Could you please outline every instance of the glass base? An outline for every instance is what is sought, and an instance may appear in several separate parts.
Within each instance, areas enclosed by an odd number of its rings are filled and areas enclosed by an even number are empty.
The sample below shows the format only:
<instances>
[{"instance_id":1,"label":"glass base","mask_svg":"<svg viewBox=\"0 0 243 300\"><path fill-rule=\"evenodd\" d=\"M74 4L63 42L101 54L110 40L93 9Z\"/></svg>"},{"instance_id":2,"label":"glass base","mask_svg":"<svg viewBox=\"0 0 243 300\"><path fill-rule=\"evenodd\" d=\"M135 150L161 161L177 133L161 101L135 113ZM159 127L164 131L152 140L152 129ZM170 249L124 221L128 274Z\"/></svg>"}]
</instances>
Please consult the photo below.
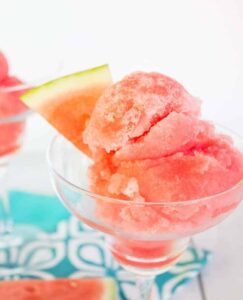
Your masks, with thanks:
<instances>
[{"instance_id":1,"label":"glass base","mask_svg":"<svg viewBox=\"0 0 243 300\"><path fill-rule=\"evenodd\" d=\"M40 229L34 226L26 225L17 225L16 227L15 225L13 232L2 235L0 235L0 249L4 249L12 247L17 247L30 241L35 240L38 235L41 231Z\"/></svg>"},{"instance_id":2,"label":"glass base","mask_svg":"<svg viewBox=\"0 0 243 300\"><path fill-rule=\"evenodd\" d=\"M183 252L171 257L163 257L159 260L146 260L136 259L135 261L133 257L124 256L119 253L114 253L112 250L112 255L116 260L124 269L128 270L128 271L141 276L155 276L163 273L169 270L180 258L183 253Z\"/></svg>"},{"instance_id":3,"label":"glass base","mask_svg":"<svg viewBox=\"0 0 243 300\"><path fill-rule=\"evenodd\" d=\"M165 272L169 269L179 260L181 256L184 252L187 247L189 242L189 238L186 238L174 240L150 241L152 240L143 241L123 239L119 239L112 237L107 236L108 245L114 258L121 265L127 270L138 275L147 276L154 276Z\"/></svg>"}]
</instances>

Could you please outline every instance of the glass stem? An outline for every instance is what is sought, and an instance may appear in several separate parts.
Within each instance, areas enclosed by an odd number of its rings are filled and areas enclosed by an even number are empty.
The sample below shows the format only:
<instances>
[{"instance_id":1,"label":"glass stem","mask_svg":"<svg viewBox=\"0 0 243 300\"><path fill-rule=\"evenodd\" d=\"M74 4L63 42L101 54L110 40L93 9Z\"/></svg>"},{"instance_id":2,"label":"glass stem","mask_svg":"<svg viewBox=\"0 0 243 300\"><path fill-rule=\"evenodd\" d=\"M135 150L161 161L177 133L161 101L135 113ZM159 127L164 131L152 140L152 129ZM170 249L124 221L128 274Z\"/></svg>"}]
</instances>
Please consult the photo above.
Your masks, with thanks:
<instances>
[{"instance_id":1,"label":"glass stem","mask_svg":"<svg viewBox=\"0 0 243 300\"><path fill-rule=\"evenodd\" d=\"M153 276L137 276L136 283L138 294L138 300L147 300L151 299L152 289L155 277Z\"/></svg>"},{"instance_id":2,"label":"glass stem","mask_svg":"<svg viewBox=\"0 0 243 300\"><path fill-rule=\"evenodd\" d=\"M3 237L6 237L12 233L13 227L13 223L11 215L10 205L9 201L7 188L6 184L7 176L7 165L3 165L2 167L0 164L0 240L2 236Z\"/></svg>"}]
</instances>

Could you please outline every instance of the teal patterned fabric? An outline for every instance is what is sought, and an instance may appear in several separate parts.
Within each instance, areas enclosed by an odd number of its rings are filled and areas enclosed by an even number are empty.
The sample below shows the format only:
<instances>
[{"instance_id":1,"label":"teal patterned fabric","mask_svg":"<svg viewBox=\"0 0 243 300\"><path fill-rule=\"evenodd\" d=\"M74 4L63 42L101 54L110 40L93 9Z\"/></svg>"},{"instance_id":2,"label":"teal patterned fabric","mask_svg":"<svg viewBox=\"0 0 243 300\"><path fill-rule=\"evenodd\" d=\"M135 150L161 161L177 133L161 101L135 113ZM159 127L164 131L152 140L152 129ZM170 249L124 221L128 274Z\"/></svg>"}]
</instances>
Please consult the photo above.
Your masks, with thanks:
<instances>
[{"instance_id":1,"label":"teal patterned fabric","mask_svg":"<svg viewBox=\"0 0 243 300\"><path fill-rule=\"evenodd\" d=\"M38 233L35 239L19 247L14 247L7 250L0 250L0 280L24 278L34 278L49 279L59 277L109 276L115 278L119 288L120 300L133 299L136 293L136 289L133 275L123 269L114 261L109 252L104 245L104 235L92 229L81 223L69 213L55 196L47 196L15 191L10 193L13 214L15 222L19 225L28 223L38 228ZM210 253L204 250L197 250L189 248L179 263L168 272L157 277L154 289L154 295L153 299L160 300L167 300L180 287L197 275L203 267L207 263Z\"/></svg>"}]
</instances>

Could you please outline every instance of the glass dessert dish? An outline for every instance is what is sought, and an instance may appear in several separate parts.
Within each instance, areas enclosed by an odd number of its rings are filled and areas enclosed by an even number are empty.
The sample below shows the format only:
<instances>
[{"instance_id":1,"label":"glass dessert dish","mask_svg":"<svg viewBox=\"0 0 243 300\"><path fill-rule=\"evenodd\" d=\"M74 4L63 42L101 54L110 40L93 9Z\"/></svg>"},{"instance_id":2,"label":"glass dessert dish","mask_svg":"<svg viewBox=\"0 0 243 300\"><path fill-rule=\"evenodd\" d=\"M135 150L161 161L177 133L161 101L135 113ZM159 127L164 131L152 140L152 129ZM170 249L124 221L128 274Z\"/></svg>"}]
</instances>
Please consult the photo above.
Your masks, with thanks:
<instances>
[{"instance_id":1,"label":"glass dessert dish","mask_svg":"<svg viewBox=\"0 0 243 300\"><path fill-rule=\"evenodd\" d=\"M49 57L49 52L46 58L42 50L40 54L30 55L25 54L22 58L20 53L16 52L14 56L8 59L2 51L0 51L0 248L6 248L22 244L25 241L35 238L39 230L33 226L21 225L13 226L11 207L8 197L7 186L11 186L8 183L8 177L11 172L9 167L12 163L15 156L22 147L27 118L31 111L24 103L22 103L20 98L33 87L43 82L46 77L51 80L53 76L60 72L60 61ZM41 54L41 61L47 61L47 64L39 64ZM21 173L25 170L20 169L18 176L21 177ZM47 71L47 65L51 69Z\"/></svg>"},{"instance_id":2,"label":"glass dessert dish","mask_svg":"<svg viewBox=\"0 0 243 300\"><path fill-rule=\"evenodd\" d=\"M24 235L28 232L19 232L13 228L13 221L11 215L11 209L8 197L7 186L7 174L8 168L13 158L22 146L26 123L26 120L31 111L25 107L21 106L22 104L16 100L27 90L27 86L23 84L17 84L9 87L0 87L0 102L5 103L9 100L9 104L0 106L0 213L0 248L4 248L21 244L24 238L23 233Z\"/></svg>"},{"instance_id":3,"label":"glass dessert dish","mask_svg":"<svg viewBox=\"0 0 243 300\"><path fill-rule=\"evenodd\" d=\"M243 184L242 180L229 189L217 194L207 197L193 200L168 202L163 199L163 195L155 202L132 201L106 197L89 191L88 176L88 169L92 161L62 136L57 135L52 141L48 150L48 159L52 180L57 194L69 210L84 223L106 234L107 238L107 243L115 259L126 269L137 275L137 280L139 299L149 299L153 282L156 275L164 272L173 266L187 247L191 237L196 234L216 225L228 216L238 205L243 197ZM231 135L237 148L243 148L243 140L231 131L218 127L219 131Z\"/></svg>"}]
</instances>

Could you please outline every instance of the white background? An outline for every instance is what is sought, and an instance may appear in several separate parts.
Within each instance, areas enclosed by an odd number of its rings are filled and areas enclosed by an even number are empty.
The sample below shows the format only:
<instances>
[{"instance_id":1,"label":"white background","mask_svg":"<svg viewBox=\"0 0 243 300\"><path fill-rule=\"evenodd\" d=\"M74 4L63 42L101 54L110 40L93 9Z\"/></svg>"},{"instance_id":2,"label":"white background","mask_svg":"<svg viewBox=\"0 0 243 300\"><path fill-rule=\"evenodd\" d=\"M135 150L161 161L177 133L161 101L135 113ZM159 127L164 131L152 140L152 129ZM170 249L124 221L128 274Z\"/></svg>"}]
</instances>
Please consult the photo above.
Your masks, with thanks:
<instances>
[{"instance_id":1,"label":"white background","mask_svg":"<svg viewBox=\"0 0 243 300\"><path fill-rule=\"evenodd\" d=\"M12 63L12 70L28 80L37 79L41 77L47 77L61 69L67 71L73 71L106 62L110 63L116 69L129 70L143 67L145 61L149 61L150 66L175 78L180 82L193 94L203 99L203 112L209 118L224 124L243 134L243 0L172 0L168 1L140 0L121 1L93 0L84 1L80 0L0 0L0 46L8 55ZM34 128L36 136L38 126L40 135L44 138L47 132L38 125ZM39 143L29 144L29 147L36 148L43 145L42 139L38 138Z\"/></svg>"},{"instance_id":2,"label":"white background","mask_svg":"<svg viewBox=\"0 0 243 300\"><path fill-rule=\"evenodd\" d=\"M175 78L185 86L190 92L203 100L203 113L207 119L212 119L233 129L243 136L243 0L172 0L168 1L158 0L139 1L75 0L0 0L0 48L8 55L11 62L11 70L28 81L51 77L56 74L77 70L108 62L116 74L119 69L122 74L130 70L150 67ZM243 259L240 254L243 250L242 234L240 229L243 224L241 220L243 211L239 209L231 219L216 230L208 233L200 239L214 247L215 258L206 271L203 279L208 300L243 300ZM25 149L25 157L37 152L42 155L52 132L44 121L36 115L30 118ZM198 292L198 285L193 282L183 297L178 295L178 300L195 300L202 299ZM38 184L44 188L45 184Z\"/></svg>"}]
</instances>

